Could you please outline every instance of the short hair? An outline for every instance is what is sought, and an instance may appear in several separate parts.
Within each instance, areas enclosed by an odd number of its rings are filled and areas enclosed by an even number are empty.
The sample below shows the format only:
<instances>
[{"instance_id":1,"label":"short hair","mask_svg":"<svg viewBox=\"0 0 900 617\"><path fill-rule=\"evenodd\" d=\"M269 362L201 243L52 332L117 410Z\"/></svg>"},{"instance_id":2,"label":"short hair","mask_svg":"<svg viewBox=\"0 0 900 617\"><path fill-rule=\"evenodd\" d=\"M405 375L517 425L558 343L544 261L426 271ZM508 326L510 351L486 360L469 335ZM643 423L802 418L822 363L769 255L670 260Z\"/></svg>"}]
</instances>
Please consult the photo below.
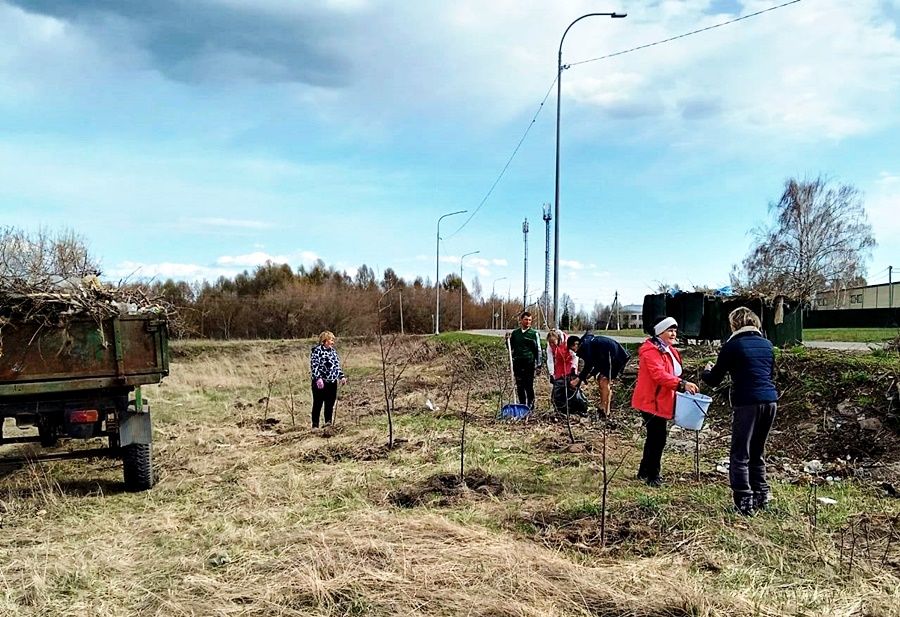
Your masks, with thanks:
<instances>
[{"instance_id":1,"label":"short hair","mask_svg":"<svg viewBox=\"0 0 900 617\"><path fill-rule=\"evenodd\" d=\"M320 333L318 340L319 344L323 344L327 340L335 340L335 335L330 331L327 330Z\"/></svg>"},{"instance_id":2,"label":"short hair","mask_svg":"<svg viewBox=\"0 0 900 617\"><path fill-rule=\"evenodd\" d=\"M577 344L581 342L581 338L577 336L570 336L567 340L567 348L571 350L574 346L576 344Z\"/></svg>"},{"instance_id":3,"label":"short hair","mask_svg":"<svg viewBox=\"0 0 900 617\"><path fill-rule=\"evenodd\" d=\"M521 319L525 317L532 317L531 313L528 311L526 310L522 312L519 317Z\"/></svg>"},{"instance_id":4,"label":"short hair","mask_svg":"<svg viewBox=\"0 0 900 617\"><path fill-rule=\"evenodd\" d=\"M746 307L739 307L730 312L728 318L732 331L736 331L744 327L751 326L760 329L761 327L761 322L758 316L750 309Z\"/></svg>"}]
</instances>

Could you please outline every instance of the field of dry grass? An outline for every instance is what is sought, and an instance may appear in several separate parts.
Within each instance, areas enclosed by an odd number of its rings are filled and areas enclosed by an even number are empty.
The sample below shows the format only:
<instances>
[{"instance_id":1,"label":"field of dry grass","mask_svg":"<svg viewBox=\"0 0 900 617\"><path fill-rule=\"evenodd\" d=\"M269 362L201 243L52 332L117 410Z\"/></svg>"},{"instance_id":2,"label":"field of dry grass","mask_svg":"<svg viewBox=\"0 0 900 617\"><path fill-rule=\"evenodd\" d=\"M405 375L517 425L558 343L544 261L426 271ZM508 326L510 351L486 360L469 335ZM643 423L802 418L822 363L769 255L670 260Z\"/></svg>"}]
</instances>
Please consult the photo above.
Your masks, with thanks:
<instances>
[{"instance_id":1,"label":"field of dry grass","mask_svg":"<svg viewBox=\"0 0 900 617\"><path fill-rule=\"evenodd\" d=\"M573 430L581 443L569 446L564 424L548 417L524 425L495 421L497 397L490 379L453 383L445 351L433 346L412 365L398 388L395 449L388 451L378 349L372 341L338 342L351 381L339 397L336 426L326 432L309 429L308 341L231 343L178 342L170 376L159 386L145 389L154 413L157 486L146 493L123 493L120 466L114 461L70 461L0 470L0 615L215 616L479 615L483 616L900 615L900 500L886 498L869 484L841 481L811 489L804 482L776 481L774 508L764 515L745 520L728 511L727 478L714 470L726 441L712 437L704 448L700 479L695 479L689 438L674 431L664 462L670 481L663 489L650 489L633 479L641 436L633 415L618 398L607 458L625 464L611 484L606 547L599 539L601 428L578 421ZM462 488L450 480L459 469L460 414L467 391L471 397L465 461L469 480ZM836 499L834 506L811 505L819 495ZM443 409L451 382L450 410Z\"/></svg>"}]
</instances>

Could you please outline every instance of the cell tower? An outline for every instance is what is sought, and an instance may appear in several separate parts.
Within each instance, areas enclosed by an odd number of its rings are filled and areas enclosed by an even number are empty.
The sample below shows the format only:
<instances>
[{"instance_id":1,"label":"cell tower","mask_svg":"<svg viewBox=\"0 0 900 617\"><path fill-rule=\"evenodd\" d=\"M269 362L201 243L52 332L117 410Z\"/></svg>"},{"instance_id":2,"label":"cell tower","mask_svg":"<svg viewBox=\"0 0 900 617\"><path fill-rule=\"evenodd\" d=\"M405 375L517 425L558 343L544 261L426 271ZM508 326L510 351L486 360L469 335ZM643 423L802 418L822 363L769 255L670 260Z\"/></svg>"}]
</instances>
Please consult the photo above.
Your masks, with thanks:
<instances>
[{"instance_id":1,"label":"cell tower","mask_svg":"<svg viewBox=\"0 0 900 617\"><path fill-rule=\"evenodd\" d=\"M523 271L524 269L523 290L523 310L526 310L528 305L527 301L528 291L528 239L527 239L529 230L528 221L526 216L522 225L524 245L524 264Z\"/></svg>"},{"instance_id":2,"label":"cell tower","mask_svg":"<svg viewBox=\"0 0 900 617\"><path fill-rule=\"evenodd\" d=\"M549 313L550 309L549 291L550 281L550 223L552 219L551 210L551 206L548 202L543 205L543 219L545 223L545 260L544 289L541 300L543 308L544 324L545 328L548 328L551 321Z\"/></svg>"}]
</instances>

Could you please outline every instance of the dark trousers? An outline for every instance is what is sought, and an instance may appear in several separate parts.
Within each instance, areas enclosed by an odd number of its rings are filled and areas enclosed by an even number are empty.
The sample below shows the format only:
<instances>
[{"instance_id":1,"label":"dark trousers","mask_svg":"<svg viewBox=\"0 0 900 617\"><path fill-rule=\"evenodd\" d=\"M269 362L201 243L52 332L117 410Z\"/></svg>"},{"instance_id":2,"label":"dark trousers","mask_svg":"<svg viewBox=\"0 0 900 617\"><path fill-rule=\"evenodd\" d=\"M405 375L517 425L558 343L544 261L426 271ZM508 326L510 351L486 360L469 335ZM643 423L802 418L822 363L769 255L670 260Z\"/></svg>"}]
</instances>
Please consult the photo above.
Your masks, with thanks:
<instances>
[{"instance_id":1,"label":"dark trousers","mask_svg":"<svg viewBox=\"0 0 900 617\"><path fill-rule=\"evenodd\" d=\"M732 436L730 454L729 477L732 490L735 498L750 496L755 492L768 493L769 489L766 479L765 458L765 443L776 414L777 402L733 407Z\"/></svg>"},{"instance_id":2,"label":"dark trousers","mask_svg":"<svg viewBox=\"0 0 900 617\"><path fill-rule=\"evenodd\" d=\"M532 361L513 360L513 369L516 385L516 391L518 403L527 405L533 409L535 399L534 384L535 367Z\"/></svg>"},{"instance_id":3,"label":"dark trousers","mask_svg":"<svg viewBox=\"0 0 900 617\"><path fill-rule=\"evenodd\" d=\"M324 403L324 420L326 424L330 424L333 419L333 411L337 394L337 382L324 382L324 388L320 389L316 388L315 381L312 384L312 397L313 401L312 408L312 425L315 429L319 427L321 410Z\"/></svg>"},{"instance_id":4,"label":"dark trousers","mask_svg":"<svg viewBox=\"0 0 900 617\"><path fill-rule=\"evenodd\" d=\"M639 477L643 479L654 479L660 476L662 454L667 440L668 421L664 418L645 412L640 412L647 430L647 434L643 449L643 454L638 473Z\"/></svg>"}]
</instances>

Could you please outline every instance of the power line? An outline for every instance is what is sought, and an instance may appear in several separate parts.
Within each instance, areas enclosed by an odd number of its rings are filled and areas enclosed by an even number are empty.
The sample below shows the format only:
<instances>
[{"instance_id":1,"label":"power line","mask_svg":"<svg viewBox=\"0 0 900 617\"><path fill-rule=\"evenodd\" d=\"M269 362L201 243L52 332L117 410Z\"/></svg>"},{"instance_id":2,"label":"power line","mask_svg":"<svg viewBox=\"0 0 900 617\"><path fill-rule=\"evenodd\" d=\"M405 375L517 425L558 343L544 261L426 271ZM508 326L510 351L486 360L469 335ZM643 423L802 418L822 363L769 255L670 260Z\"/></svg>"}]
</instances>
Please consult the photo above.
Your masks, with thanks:
<instances>
[{"instance_id":1,"label":"power line","mask_svg":"<svg viewBox=\"0 0 900 617\"><path fill-rule=\"evenodd\" d=\"M444 239L451 238L464 228L472 219L484 205L502 178L509 167L536 121L544 105L552 92L553 88L556 83L558 76L556 76L548 89L532 119L512 153L500 173L491 186L479 204L474 210L457 229Z\"/></svg>"},{"instance_id":2,"label":"power line","mask_svg":"<svg viewBox=\"0 0 900 617\"><path fill-rule=\"evenodd\" d=\"M579 65L619 56L666 43L728 25L801 2L801 0L791 0L782 4L752 13L730 20L662 40L602 56L572 63L563 66L564 70ZM458 228L444 239L450 239L457 234L472 220L485 204L508 169L535 123L552 91L558 78L557 74L548 89L532 119L498 176L482 199L479 204Z\"/></svg>"},{"instance_id":3,"label":"power line","mask_svg":"<svg viewBox=\"0 0 900 617\"><path fill-rule=\"evenodd\" d=\"M575 66L619 56L666 43L728 25L795 4L802 0L792 0L779 5L775 6L752 13L727 21L685 33L662 40L598 57L570 63L562 67L565 69Z\"/></svg>"}]
</instances>

